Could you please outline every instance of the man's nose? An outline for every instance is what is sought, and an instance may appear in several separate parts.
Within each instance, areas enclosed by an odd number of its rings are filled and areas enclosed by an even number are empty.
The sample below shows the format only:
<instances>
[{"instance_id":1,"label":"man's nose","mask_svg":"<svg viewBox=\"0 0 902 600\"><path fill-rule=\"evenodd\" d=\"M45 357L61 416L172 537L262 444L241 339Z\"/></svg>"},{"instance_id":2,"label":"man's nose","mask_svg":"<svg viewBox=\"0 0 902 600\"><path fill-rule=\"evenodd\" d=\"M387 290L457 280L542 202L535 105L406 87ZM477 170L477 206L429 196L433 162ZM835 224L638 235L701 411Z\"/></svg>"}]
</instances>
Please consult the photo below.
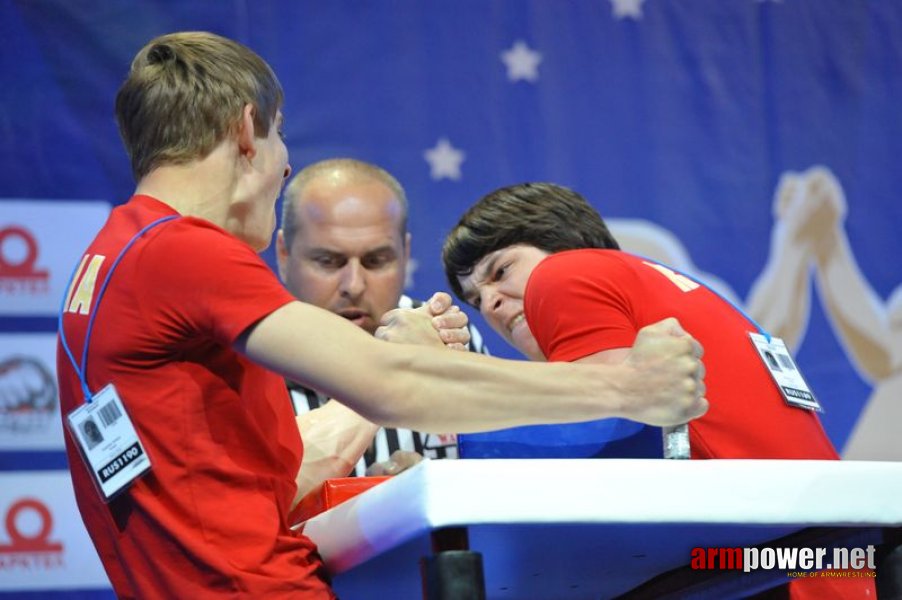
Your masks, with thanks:
<instances>
[{"instance_id":1,"label":"man's nose","mask_svg":"<svg viewBox=\"0 0 902 600\"><path fill-rule=\"evenodd\" d=\"M340 291L343 296L347 297L356 298L360 296L366 288L365 270L358 260L349 260L342 270L340 285Z\"/></svg>"}]
</instances>

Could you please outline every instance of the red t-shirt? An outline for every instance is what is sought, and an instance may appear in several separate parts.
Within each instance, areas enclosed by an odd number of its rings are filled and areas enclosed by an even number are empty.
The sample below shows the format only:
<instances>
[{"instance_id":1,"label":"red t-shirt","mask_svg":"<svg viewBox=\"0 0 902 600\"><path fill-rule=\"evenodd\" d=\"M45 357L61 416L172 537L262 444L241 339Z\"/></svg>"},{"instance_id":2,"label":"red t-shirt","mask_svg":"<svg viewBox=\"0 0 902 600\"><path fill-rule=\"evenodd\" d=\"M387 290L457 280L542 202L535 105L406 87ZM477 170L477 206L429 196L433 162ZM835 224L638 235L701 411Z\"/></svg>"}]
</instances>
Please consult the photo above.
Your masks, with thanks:
<instances>
[{"instance_id":1,"label":"red t-shirt","mask_svg":"<svg viewBox=\"0 0 902 600\"><path fill-rule=\"evenodd\" d=\"M814 412L786 405L747 335L757 328L735 308L708 289L667 270L656 268L641 258L620 251L587 249L555 253L541 262L530 276L524 298L524 313L530 329L548 361L572 361L600 351L631 346L640 328L673 315L703 346L709 412L689 424L692 458L740 458L835 459L839 458ZM783 592L792 600L819 600L876 597L873 579L818 578L791 580Z\"/></svg>"},{"instance_id":2,"label":"red t-shirt","mask_svg":"<svg viewBox=\"0 0 902 600\"><path fill-rule=\"evenodd\" d=\"M113 382L152 462L152 469L108 505L103 502L74 442L66 435L67 452L79 510L119 597L170 597L191 598L216 596L332 598L313 542L291 530L287 518L296 489L295 479L302 456L302 444L283 380L231 349L233 341L250 326L293 299L251 248L214 224L186 216L158 226L145 233L122 258L98 307L97 294L113 260L138 230L160 217L176 214L170 207L147 196L137 196L115 210L85 254L104 257L86 313L65 312L64 329L72 353L80 360L90 313L97 313L90 341L87 380L93 393ZM62 412L64 416L84 401L75 371L65 354L58 349L58 372Z\"/></svg>"},{"instance_id":3,"label":"red t-shirt","mask_svg":"<svg viewBox=\"0 0 902 600\"><path fill-rule=\"evenodd\" d=\"M524 302L525 318L543 353L550 361L572 361L600 351L631 346L640 328L667 317L675 317L703 346L709 412L689 424L692 458L751 458L834 459L838 458L815 413L786 404L747 334L757 331L754 325L735 308L712 291L669 271L656 268L646 260L619 251L587 249L552 254L535 268L527 284Z\"/></svg>"}]
</instances>

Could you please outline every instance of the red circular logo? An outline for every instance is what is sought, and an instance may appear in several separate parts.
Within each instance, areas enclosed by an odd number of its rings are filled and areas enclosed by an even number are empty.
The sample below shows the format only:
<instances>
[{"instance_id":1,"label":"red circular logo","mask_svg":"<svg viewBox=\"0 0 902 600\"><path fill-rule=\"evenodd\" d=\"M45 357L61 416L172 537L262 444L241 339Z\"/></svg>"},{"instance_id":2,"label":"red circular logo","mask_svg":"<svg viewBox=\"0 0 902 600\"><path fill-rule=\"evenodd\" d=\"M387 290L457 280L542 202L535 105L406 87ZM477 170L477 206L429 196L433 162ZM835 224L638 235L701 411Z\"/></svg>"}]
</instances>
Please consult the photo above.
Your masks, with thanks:
<instances>
[{"instance_id":1,"label":"red circular logo","mask_svg":"<svg viewBox=\"0 0 902 600\"><path fill-rule=\"evenodd\" d=\"M28 275L34 273L34 266L37 259L38 249L36 241L32 234L27 230L18 226L11 226L4 229L0 230L0 273L7 275ZM16 262L11 262L7 260L7 256L3 249L6 242L17 239L24 243L26 247L26 254L23 261Z\"/></svg>"},{"instance_id":2,"label":"red circular logo","mask_svg":"<svg viewBox=\"0 0 902 600\"><path fill-rule=\"evenodd\" d=\"M12 543L12 547L17 551L61 551L62 545L58 543L47 542L54 522L51 513L43 503L33 498L25 498L14 503L7 513L5 523L7 531ZM17 523L17 519L22 512L29 510L36 512L41 522L41 526L36 535L28 536L22 533Z\"/></svg>"}]
</instances>

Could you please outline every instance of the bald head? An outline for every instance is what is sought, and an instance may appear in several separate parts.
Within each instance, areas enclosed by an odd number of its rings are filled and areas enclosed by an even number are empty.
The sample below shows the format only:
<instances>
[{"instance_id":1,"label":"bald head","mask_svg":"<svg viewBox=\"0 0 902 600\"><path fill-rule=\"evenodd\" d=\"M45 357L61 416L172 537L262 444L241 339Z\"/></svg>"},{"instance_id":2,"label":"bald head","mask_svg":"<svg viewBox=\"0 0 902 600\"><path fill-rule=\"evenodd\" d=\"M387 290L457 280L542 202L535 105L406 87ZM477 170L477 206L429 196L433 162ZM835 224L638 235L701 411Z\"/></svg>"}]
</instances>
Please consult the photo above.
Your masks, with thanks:
<instances>
[{"instance_id":1,"label":"bald head","mask_svg":"<svg viewBox=\"0 0 902 600\"><path fill-rule=\"evenodd\" d=\"M291 182L285 192L282 227L277 237L277 255L280 274L289 290L300 299L343 316L371 333L375 331L383 314L396 306L403 289L409 252L409 235L406 231L407 205L403 190L394 177L376 166L350 159L334 159L314 164L301 171Z\"/></svg>"},{"instance_id":2,"label":"bald head","mask_svg":"<svg viewBox=\"0 0 902 600\"><path fill-rule=\"evenodd\" d=\"M353 184L370 183L379 183L389 190L396 200L400 209L400 225L402 234L407 234L407 221L408 205L405 191L398 181L388 172L373 164L349 158L337 158L324 160L308 166L299 172L291 181L284 191L282 215L282 231L286 242L289 246L300 229L296 208L304 201L306 189L313 184L322 188L329 187L336 188Z\"/></svg>"}]
</instances>

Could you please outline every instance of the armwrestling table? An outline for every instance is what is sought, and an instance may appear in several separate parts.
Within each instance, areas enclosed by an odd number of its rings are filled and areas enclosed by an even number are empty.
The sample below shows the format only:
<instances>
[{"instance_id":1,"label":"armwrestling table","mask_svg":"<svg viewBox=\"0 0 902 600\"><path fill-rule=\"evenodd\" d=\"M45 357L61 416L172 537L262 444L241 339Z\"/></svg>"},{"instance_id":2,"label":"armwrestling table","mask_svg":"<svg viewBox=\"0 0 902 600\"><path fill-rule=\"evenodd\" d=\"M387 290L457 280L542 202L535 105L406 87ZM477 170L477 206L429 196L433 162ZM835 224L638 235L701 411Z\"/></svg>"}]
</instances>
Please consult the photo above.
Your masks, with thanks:
<instances>
[{"instance_id":1,"label":"armwrestling table","mask_svg":"<svg viewBox=\"0 0 902 600\"><path fill-rule=\"evenodd\" d=\"M483 460L427 461L309 520L303 530L317 545L342 600L421 598L427 581L421 582L420 558L427 563L449 550L471 550L482 554L485 597L495 599L561 600L591 598L740 597L786 582L786 571L689 571L692 547L748 547L779 539L776 545L792 547L865 547L872 544L892 551L896 586L901 580L899 528L902 523L902 463L837 461L757 460L678 461L622 459L491 459ZM424 565L423 574L435 575Z\"/></svg>"}]
</instances>

